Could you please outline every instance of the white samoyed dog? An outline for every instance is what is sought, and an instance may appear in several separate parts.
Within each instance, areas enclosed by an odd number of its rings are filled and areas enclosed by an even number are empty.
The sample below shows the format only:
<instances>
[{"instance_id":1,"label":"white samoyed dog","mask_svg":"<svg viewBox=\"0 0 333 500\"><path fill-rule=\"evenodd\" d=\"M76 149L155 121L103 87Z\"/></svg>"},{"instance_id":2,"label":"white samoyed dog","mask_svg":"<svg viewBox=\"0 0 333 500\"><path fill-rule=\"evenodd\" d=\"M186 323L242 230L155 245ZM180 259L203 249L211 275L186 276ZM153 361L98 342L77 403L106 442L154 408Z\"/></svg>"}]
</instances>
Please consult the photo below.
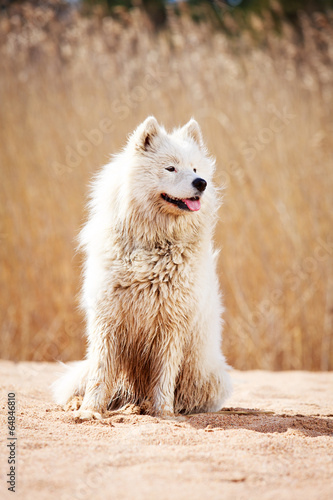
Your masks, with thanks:
<instances>
[{"instance_id":1,"label":"white samoyed dog","mask_svg":"<svg viewBox=\"0 0 333 500\"><path fill-rule=\"evenodd\" d=\"M105 411L119 408L129 403L138 405L152 415L168 416L180 413L212 412L220 410L231 389L228 367L221 350L222 316L223 310L216 269L216 253L213 248L212 240L218 205L216 190L212 181L215 163L206 150L199 125L192 119L183 127L168 134L154 117L148 117L133 133L123 151L101 170L94 182L89 206L90 216L80 235L80 245L86 256L84 270L82 305L86 313L88 346L86 359L72 364L54 385L55 401L64 406L76 396L82 396L82 403L75 416L81 419L101 418Z\"/></svg>"}]
</instances>

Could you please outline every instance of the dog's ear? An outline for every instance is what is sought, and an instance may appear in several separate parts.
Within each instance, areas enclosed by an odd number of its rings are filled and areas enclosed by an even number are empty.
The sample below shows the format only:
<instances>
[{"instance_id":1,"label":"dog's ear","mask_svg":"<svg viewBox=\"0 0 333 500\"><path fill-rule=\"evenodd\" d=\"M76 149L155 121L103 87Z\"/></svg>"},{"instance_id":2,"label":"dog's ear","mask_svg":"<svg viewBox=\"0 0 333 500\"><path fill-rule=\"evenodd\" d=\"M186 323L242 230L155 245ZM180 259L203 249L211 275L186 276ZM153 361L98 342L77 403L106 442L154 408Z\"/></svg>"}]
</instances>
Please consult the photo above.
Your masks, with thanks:
<instances>
[{"instance_id":1,"label":"dog's ear","mask_svg":"<svg viewBox=\"0 0 333 500\"><path fill-rule=\"evenodd\" d=\"M157 121L154 116L149 116L143 123L139 125L139 126L135 132L135 141L136 145L140 150L147 151L151 148L154 140L160 133L160 127Z\"/></svg>"},{"instance_id":2,"label":"dog's ear","mask_svg":"<svg viewBox=\"0 0 333 500\"><path fill-rule=\"evenodd\" d=\"M186 137L193 139L197 144L200 148L204 149L204 143L201 130L199 125L196 120L192 118L187 124L182 127L180 131L183 136Z\"/></svg>"}]
</instances>

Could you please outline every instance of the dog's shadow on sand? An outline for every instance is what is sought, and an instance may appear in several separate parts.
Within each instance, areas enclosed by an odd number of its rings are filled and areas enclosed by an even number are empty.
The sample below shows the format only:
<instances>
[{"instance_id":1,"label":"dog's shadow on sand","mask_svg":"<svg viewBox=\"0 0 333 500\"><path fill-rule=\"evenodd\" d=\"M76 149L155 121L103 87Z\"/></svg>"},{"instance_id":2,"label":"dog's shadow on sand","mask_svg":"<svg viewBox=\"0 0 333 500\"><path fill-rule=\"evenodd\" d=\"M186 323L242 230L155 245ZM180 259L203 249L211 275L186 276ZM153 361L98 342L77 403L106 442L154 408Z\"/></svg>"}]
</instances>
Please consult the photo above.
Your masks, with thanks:
<instances>
[{"instance_id":1,"label":"dog's shadow on sand","mask_svg":"<svg viewBox=\"0 0 333 500\"><path fill-rule=\"evenodd\" d=\"M333 436L333 415L304 415L298 414L294 415L280 414L269 411L257 410L242 408L226 408L218 412L214 413L191 415L187 416L187 423L193 427L199 429L203 429L208 432L212 432L220 430L231 430L244 429L256 432L265 433L283 433L292 430L299 432L308 437L329 436Z\"/></svg>"},{"instance_id":2,"label":"dog's shadow on sand","mask_svg":"<svg viewBox=\"0 0 333 500\"><path fill-rule=\"evenodd\" d=\"M333 414L325 415L280 414L273 411L267 411L258 409L240 408L223 408L221 411L212 413L202 413L186 415L180 415L166 418L149 416L148 412L138 406L129 404L116 411L109 411L102 420L91 420L85 424L110 424L127 422L135 418L137 423L143 418L155 419L160 423L167 422L171 425L179 427L190 425L193 429L202 429L207 432L234 430L247 430L266 434L271 433L283 433L291 430L302 434L309 437L329 436L333 436ZM74 398L66 409L69 410L74 410L79 408L83 398ZM79 418L75 423L83 423Z\"/></svg>"}]
</instances>

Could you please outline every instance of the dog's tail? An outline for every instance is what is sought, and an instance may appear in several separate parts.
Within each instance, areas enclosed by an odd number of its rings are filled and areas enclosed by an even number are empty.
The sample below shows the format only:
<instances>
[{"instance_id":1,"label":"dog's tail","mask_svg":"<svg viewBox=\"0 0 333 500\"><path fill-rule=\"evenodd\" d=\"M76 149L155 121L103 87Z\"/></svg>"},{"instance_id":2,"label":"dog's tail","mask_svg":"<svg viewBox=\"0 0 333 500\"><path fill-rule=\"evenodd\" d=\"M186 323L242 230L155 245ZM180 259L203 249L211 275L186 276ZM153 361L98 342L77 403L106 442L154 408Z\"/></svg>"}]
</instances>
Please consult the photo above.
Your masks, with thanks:
<instances>
[{"instance_id":1,"label":"dog's tail","mask_svg":"<svg viewBox=\"0 0 333 500\"><path fill-rule=\"evenodd\" d=\"M54 399L57 404L64 406L75 396L83 396L84 394L88 377L88 363L87 359L82 361L78 361L67 365L62 364L66 369L65 373L62 374L61 377L52 384L52 390Z\"/></svg>"}]
</instances>

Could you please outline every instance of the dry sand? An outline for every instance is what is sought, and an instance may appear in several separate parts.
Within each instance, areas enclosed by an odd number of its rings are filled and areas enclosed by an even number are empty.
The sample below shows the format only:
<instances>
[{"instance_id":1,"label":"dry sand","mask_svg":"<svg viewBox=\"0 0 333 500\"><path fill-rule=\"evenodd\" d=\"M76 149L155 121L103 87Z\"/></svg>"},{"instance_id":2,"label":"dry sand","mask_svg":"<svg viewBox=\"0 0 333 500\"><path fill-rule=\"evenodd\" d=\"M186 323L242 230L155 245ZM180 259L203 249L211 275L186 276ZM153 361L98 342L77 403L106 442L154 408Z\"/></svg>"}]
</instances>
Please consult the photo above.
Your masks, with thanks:
<instances>
[{"instance_id":1,"label":"dry sand","mask_svg":"<svg viewBox=\"0 0 333 500\"><path fill-rule=\"evenodd\" d=\"M50 363L15 363L4 361L0 363L0 381L2 398L1 425L2 430L1 459L1 498L74 500L93 499L133 499L137 500L196 499L250 500L271 499L287 500L308 499L333 500L333 373L286 372L278 373L260 371L232 372L235 388L234 393L223 412L190 416L182 420L167 420L128 413L116 414L103 421L75 423L70 415L52 403L49 386L56 377L58 366ZM5 476L8 471L6 443L7 394L10 390L16 392L17 408L17 479L15 495L6 491Z\"/></svg>"}]
</instances>

